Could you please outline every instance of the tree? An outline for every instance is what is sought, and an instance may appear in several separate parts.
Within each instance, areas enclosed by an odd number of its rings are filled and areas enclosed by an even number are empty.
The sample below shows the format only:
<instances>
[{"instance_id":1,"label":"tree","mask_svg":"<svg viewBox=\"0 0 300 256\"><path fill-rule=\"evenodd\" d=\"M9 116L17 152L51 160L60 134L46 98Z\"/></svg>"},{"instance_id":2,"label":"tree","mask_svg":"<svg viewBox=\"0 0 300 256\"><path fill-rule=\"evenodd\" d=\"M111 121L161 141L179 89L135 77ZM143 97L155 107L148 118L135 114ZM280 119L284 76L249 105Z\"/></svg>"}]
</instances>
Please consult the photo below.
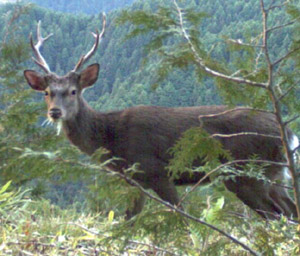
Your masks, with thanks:
<instances>
[{"instance_id":1,"label":"tree","mask_svg":"<svg viewBox=\"0 0 300 256\"><path fill-rule=\"evenodd\" d=\"M67 211L62 214L69 217L57 223L50 232L41 233L52 220L60 221L56 214L52 219L49 214L57 211L56 206L43 204L41 209L27 210L27 219L19 219L1 225L2 241L0 237L1 247L11 248L14 244L19 250L15 253L22 253L24 249L36 254L40 247L41 254L54 250L54 255L71 251L80 254L104 253L115 255L135 249L142 254L189 255L257 255L259 251L267 255L282 254L299 255L299 234L294 224L285 218L267 223L257 218L225 191L217 177L213 184L206 187L182 188L184 211L161 200L130 179L130 169L121 174L107 170L104 163L93 162L104 152L99 152L91 159L87 159L70 146L54 131L40 126L43 107L22 79L23 65L29 54L27 39L19 41L22 32L18 32L15 37L1 48L0 75L1 79L0 152L2 181L13 180L15 185L19 186L29 180L40 181L39 188L44 189L51 180L79 180L88 184L91 207L81 204L90 218L83 224L85 214L81 212L74 217ZM271 17L274 10L282 12L281 23L267 33L253 29L262 27L258 21L252 21L245 29L242 17L234 12L234 20L222 32L228 36L222 38L229 50L222 46L222 41L198 26L210 22L203 19L205 14L194 12L193 3L207 4L212 11L218 10L213 1L195 1L190 5L192 9L182 10L175 1L162 9L148 10L157 5L156 1L146 2L148 11L129 12L126 18L137 25L114 30L112 25L106 40L102 41L105 57L102 65L104 77L108 72L110 77L105 78L105 92L109 92L113 87L114 99L107 93L92 104L100 108L104 106L108 109L125 107L129 104L146 100L152 83L159 86L149 99L149 103L158 102L165 104L161 99L169 94L178 97L177 90L181 88L185 92L184 105L193 91L198 104L215 102L217 87L223 101L231 105L243 103L252 108L275 112L279 118L284 114L285 122L293 125L294 130L299 133L297 119L299 91L298 87L299 75L295 67L299 68L299 35L297 31L299 13L296 7L288 4L267 6L261 1L261 11L271 19L269 25L277 21ZM123 218L125 205L137 196L137 188L154 200L147 203L145 210L133 220L125 222ZM136 28L135 34L151 32L144 40L140 40L130 61L130 72L124 68L129 62L125 59L122 68L118 57L110 61L117 51L119 58L126 58L130 55L131 44L122 51L125 42L120 38ZM142 74L139 63L135 69L134 60L146 55L139 49L149 41L152 55L148 56L151 68L146 67L146 72ZM80 38L85 38L86 31L72 31L79 38L66 44L78 46L78 53L72 50L76 62L85 44ZM257 1L242 1L247 18L256 15L254 5ZM231 167L224 165L211 169L204 165L203 169L210 175L223 171L233 172ZM285 37L286 33L270 33L286 27L295 30L291 37ZM197 87L192 85L197 76L205 86ZM83 18L80 29L84 29L91 20ZM157 81L153 69L159 67L158 73L163 80ZM45 11L35 10L36 17L40 18L45 15ZM288 53L278 46L283 39ZM51 13L48 20L55 22L57 15ZM284 14L286 9L292 16L291 22ZM55 188L64 193L72 187ZM78 236L70 237L70 230L75 230ZM62 40L68 39L67 32L63 31ZM215 84L205 76L216 77ZM174 75L173 68L184 70ZM16 234L8 243L6 236ZM249 164L246 168L255 169L256 165ZM61 50L64 43L55 42ZM144 0L134 6L143 7ZM166 84L165 88L157 84L162 81ZM268 60L275 62L273 70ZM101 213L94 216L91 209ZM212 27L220 25L216 19ZM95 99L95 94L90 90L91 98ZM209 102L203 95L214 100ZM275 41L277 35L283 38ZM223 197L226 192L230 199ZM130 188L126 182L135 186ZM54 60L52 65L59 66ZM41 222L45 215L46 222Z\"/></svg>"},{"instance_id":2,"label":"tree","mask_svg":"<svg viewBox=\"0 0 300 256\"><path fill-rule=\"evenodd\" d=\"M286 30L292 27L296 32L300 15L298 6L284 2L278 5L261 0L260 7L262 17L261 30L257 32L254 39L245 34L242 39L235 39L227 38L226 42L231 50L231 64L227 65L211 57L202 45L198 32L198 28L201 16L191 11L183 11L176 0L173 3L177 13L162 8L156 13L144 12L143 19L140 12L131 13L129 17L125 12L120 21L129 21L137 26L131 36L142 34L146 31L158 31L152 42L160 42L151 45L150 50L159 52L161 57L161 66L158 72L164 79L170 71L170 66L174 68L181 68L193 64L202 78L205 74L215 77L219 89L227 102L243 102L255 110L272 112L276 117L283 147L287 160L286 164L292 177L292 183L298 214L298 222L300 222L300 191L299 176L295 159L296 152L300 144L292 145L288 139L287 125L293 123L300 117L297 113L300 106L297 99L298 93L296 92L299 79L299 74L296 69L300 52L299 35L294 33L293 41L289 41L288 48L282 56L277 55L274 45L277 30ZM277 9L286 9L289 15L284 17L281 25L274 24L270 25L272 15L276 15ZM171 36L180 37L184 40L172 45L172 49L161 48L163 41Z\"/></svg>"}]
</instances>

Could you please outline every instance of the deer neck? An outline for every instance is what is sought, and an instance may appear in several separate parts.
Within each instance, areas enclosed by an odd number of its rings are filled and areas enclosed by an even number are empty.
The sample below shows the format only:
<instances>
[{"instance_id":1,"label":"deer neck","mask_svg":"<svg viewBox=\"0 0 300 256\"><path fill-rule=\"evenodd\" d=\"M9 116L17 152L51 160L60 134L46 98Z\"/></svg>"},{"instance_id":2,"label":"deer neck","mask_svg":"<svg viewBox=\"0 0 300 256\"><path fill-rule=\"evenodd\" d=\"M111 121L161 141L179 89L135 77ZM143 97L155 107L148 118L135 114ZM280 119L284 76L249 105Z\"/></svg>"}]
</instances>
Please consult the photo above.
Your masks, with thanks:
<instances>
[{"instance_id":1,"label":"deer neck","mask_svg":"<svg viewBox=\"0 0 300 256\"><path fill-rule=\"evenodd\" d=\"M106 147L105 119L106 121L105 114L98 112L94 110L86 103L84 99L80 99L79 104L79 110L76 116L69 120L63 122L63 130L70 142L76 146L82 151L90 155L94 153L98 148L102 147Z\"/></svg>"}]
</instances>

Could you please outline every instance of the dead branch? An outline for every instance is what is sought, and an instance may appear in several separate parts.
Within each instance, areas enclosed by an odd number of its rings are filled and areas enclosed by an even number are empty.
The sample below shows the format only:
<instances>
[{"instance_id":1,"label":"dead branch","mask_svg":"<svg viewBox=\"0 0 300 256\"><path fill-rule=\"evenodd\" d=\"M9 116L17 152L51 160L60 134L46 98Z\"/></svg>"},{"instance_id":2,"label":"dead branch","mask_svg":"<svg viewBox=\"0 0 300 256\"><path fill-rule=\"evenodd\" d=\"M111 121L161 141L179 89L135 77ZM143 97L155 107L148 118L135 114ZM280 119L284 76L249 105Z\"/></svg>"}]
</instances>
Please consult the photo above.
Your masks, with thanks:
<instances>
[{"instance_id":1,"label":"dead branch","mask_svg":"<svg viewBox=\"0 0 300 256\"><path fill-rule=\"evenodd\" d=\"M176 0L173 0L175 6L177 10L179 18L179 22L182 34L186 41L187 41L190 48L193 53L195 60L199 67L205 71L207 73L215 77L222 78L228 81L233 82L240 84L245 84L260 88L266 88L267 84L258 82L243 78L244 77L237 77L229 76L225 74L210 68L206 65L204 60L201 58L196 49L196 48L192 42L184 26L183 16L182 12L177 3Z\"/></svg>"},{"instance_id":2,"label":"dead branch","mask_svg":"<svg viewBox=\"0 0 300 256\"><path fill-rule=\"evenodd\" d=\"M254 111L255 113L255 111L269 113L274 114L273 112L265 110L255 108L247 107L238 107L231 109L215 114L199 115L198 117L199 119L204 118L211 118L227 114L235 111L244 110Z\"/></svg>"},{"instance_id":3,"label":"dead branch","mask_svg":"<svg viewBox=\"0 0 300 256\"><path fill-rule=\"evenodd\" d=\"M281 62L289 57L294 53L300 50L300 47L298 47L290 51L280 58L278 60L274 61L275 62L271 65L275 66L279 64Z\"/></svg>"},{"instance_id":4,"label":"dead branch","mask_svg":"<svg viewBox=\"0 0 300 256\"><path fill-rule=\"evenodd\" d=\"M168 255L172 255L176 256L179 255L174 253L174 252L169 251L169 250L158 247L152 244L149 244L132 240L125 240L127 241L126 242L137 245L149 247L147 248L152 249L166 253L168 253ZM93 235L98 236L101 234L97 232L89 229L79 224L71 222L66 223L69 225L73 225L78 227L83 230ZM100 235L107 237L105 238L110 238L110 236L106 236L102 234ZM125 241L124 239L119 239L117 240Z\"/></svg>"},{"instance_id":5,"label":"dead branch","mask_svg":"<svg viewBox=\"0 0 300 256\"><path fill-rule=\"evenodd\" d=\"M299 117L300 119L300 115L297 115L292 118L284 122L284 126L286 126L290 124L290 123L296 121Z\"/></svg>"},{"instance_id":6,"label":"dead branch","mask_svg":"<svg viewBox=\"0 0 300 256\"><path fill-rule=\"evenodd\" d=\"M281 25L275 26L271 28L270 27L267 31L268 33L279 29L285 28L294 24L300 19L300 17L298 18L297 18L291 21Z\"/></svg>"},{"instance_id":7,"label":"dead branch","mask_svg":"<svg viewBox=\"0 0 300 256\"><path fill-rule=\"evenodd\" d=\"M290 56L295 51L300 49L296 48L288 53L283 57L271 64L271 62L268 51L269 48L268 43L269 36L268 29L267 11L264 6L264 1L260 0L261 10L263 18L263 40L264 50L268 66L268 77L269 75L268 83L266 87L269 93L271 102L272 102L275 115L277 121L279 126L283 148L285 152L287 160L288 167L292 178L292 185L294 189L294 195L295 199L298 218L298 222L300 223L300 184L298 183L298 179L299 175L296 168L294 160L294 154L293 150L290 146L289 139L287 132L287 128L282 118L282 111L280 102L276 96L274 89L274 65L278 64L284 59Z\"/></svg>"},{"instance_id":8,"label":"dead branch","mask_svg":"<svg viewBox=\"0 0 300 256\"><path fill-rule=\"evenodd\" d=\"M228 238L230 240L239 245L251 254L256 256L260 255L257 253L245 244L224 231L215 226L193 216L180 209L176 206L173 205L168 202L161 199L155 196L150 193L145 189L136 181L122 173L115 171L111 170L109 167L105 166L102 164L101 166L95 165L91 165L79 162L67 160L61 159L63 158L59 158L55 160L71 164L76 164L82 166L82 167L106 172L106 173L115 175L126 181L128 184L136 187L144 194L150 198L156 201L170 209L178 213L182 216L186 218L199 223L206 226ZM247 162L250 160L246 160ZM264 161L267 162L269 161ZM276 163L279 164L281 163Z\"/></svg>"},{"instance_id":9,"label":"dead branch","mask_svg":"<svg viewBox=\"0 0 300 256\"><path fill-rule=\"evenodd\" d=\"M251 163L266 164L287 167L287 164L283 163L270 161L266 160L252 159L243 159L239 160L235 160L222 164L221 164L209 172L195 184L193 185L191 189L182 196L178 205L176 206L179 207L189 194L193 192L196 188L200 186L203 181L213 174L217 172L223 168L232 165L240 164ZM271 183L274 184L275 186L275 183Z\"/></svg>"},{"instance_id":10,"label":"dead branch","mask_svg":"<svg viewBox=\"0 0 300 256\"><path fill-rule=\"evenodd\" d=\"M216 138L216 137L227 138L231 138L241 136L257 136L271 138L277 139L281 139L281 137L279 136L272 135L266 134L262 134L254 132L239 132L241 133L227 134L213 134L209 137Z\"/></svg>"},{"instance_id":11,"label":"dead branch","mask_svg":"<svg viewBox=\"0 0 300 256\"><path fill-rule=\"evenodd\" d=\"M278 5L273 5L275 1L271 1L273 2L271 3L269 8L266 9L267 13L268 12L277 8L281 8L286 6L290 1L288 0L283 3Z\"/></svg>"},{"instance_id":12,"label":"dead branch","mask_svg":"<svg viewBox=\"0 0 300 256\"><path fill-rule=\"evenodd\" d=\"M285 91L287 92L285 92L281 95L279 95L281 96L277 98L277 102L278 100L279 102L283 100L282 99L288 95L293 89L295 89L296 86L295 85L290 87Z\"/></svg>"}]
</instances>

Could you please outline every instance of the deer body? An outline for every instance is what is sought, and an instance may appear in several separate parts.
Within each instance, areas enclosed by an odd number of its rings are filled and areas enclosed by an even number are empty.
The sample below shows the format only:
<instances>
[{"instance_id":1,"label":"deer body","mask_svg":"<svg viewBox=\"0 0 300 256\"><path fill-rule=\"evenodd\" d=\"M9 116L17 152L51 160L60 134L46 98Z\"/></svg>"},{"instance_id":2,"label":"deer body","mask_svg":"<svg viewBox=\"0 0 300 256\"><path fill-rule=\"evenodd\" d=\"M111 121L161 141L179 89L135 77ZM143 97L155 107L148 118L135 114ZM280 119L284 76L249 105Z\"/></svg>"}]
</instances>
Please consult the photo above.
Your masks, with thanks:
<instances>
[{"instance_id":1,"label":"deer body","mask_svg":"<svg viewBox=\"0 0 300 256\"><path fill-rule=\"evenodd\" d=\"M166 165L170 159L168 151L181 136L183 132L190 128L199 126L199 115L219 113L226 108L222 106L206 106L198 107L170 108L150 106L139 106L130 108L123 110L104 113L93 111L86 103L82 103L83 109L79 110L78 114L74 119L63 122L63 128L66 135L72 143L88 154L92 154L101 147L108 149L112 156L124 158L129 165L135 164L138 157L142 160L152 158L157 158ZM157 174L158 170L153 170L153 175Z\"/></svg>"},{"instance_id":2,"label":"deer body","mask_svg":"<svg viewBox=\"0 0 300 256\"><path fill-rule=\"evenodd\" d=\"M45 98L48 108L48 117L52 122L61 121L63 125L63 129L70 142L87 154L91 155L100 147L106 148L112 156L122 158L124 161L118 161L114 167L116 171L123 172L124 169L138 162L141 172L135 173L132 177L146 188L151 188L164 200L176 205L179 201L175 185L193 184L204 177L204 173L193 172L193 176L184 172L176 180L171 180L166 169L171 157L168 150L179 140L184 132L191 128L200 126L210 134L218 134L227 135L241 133L252 133L252 135L230 136L221 136L217 137L225 148L229 151L234 159L240 160L248 159L255 155L260 159L275 162L285 162L285 157L281 150L282 145L278 126L274 115L269 113L242 109L228 111L226 106L207 106L176 108L169 108L149 106L140 106L118 111L103 113L94 111L82 97L82 91L96 82L99 71L99 65L94 63L81 72L76 72L79 68L93 53L97 47L101 35L97 34L95 44L90 52L81 58L74 70L62 77L52 74L39 52L40 43L35 46L31 43L37 58L36 63L48 73L44 75L32 70L24 71L25 78L30 86L34 89L45 93ZM285 188L246 176L225 181L225 186L246 204L262 216L266 218L274 218L280 214L297 217L295 205L286 192ZM273 182L284 178L284 167L272 163L265 171L266 176ZM127 214L128 218L141 211L144 200L142 195ZM38 26L39 43L46 39L41 38ZM199 159L194 165L204 164ZM289 130L289 137L292 142L293 135Z\"/></svg>"}]
</instances>

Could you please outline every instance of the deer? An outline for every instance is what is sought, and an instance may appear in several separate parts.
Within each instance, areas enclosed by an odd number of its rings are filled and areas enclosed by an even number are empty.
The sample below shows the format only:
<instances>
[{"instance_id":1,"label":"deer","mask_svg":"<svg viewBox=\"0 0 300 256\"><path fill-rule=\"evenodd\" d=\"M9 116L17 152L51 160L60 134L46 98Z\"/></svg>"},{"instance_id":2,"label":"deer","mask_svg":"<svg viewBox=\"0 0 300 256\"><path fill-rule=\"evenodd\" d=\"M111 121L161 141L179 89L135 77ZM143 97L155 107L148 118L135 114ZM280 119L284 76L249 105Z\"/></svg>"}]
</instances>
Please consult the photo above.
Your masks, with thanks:
<instances>
[{"instance_id":1,"label":"deer","mask_svg":"<svg viewBox=\"0 0 300 256\"><path fill-rule=\"evenodd\" d=\"M211 106L177 107L172 108L156 106L136 106L117 111L101 112L92 109L82 95L83 90L89 88L97 81L100 68L99 63L91 64L81 71L82 66L94 55L105 32L106 18L103 14L103 27L101 32L93 33L95 41L90 51L81 57L73 70L63 76L59 76L52 72L40 51L41 46L52 34L43 39L40 29L40 20L37 26L37 44L33 42L32 35L30 35L31 47L35 56L34 61L46 74L31 70L24 70L24 76L30 87L36 91L44 93L47 107L47 118L52 122L56 123L61 122L63 131L69 141L87 155L91 155L101 148L106 148L109 157L116 157L121 160L112 166L113 170L122 173L127 168L137 163L141 171L133 174L132 179L146 189L151 189L162 199L176 206L179 202L179 196L176 189L176 185L192 185L205 177L205 173L199 172L188 173L184 172L180 173L179 177L172 178L167 170L168 165L172 157L170 150L189 128L200 127L210 134L221 134L229 136L216 137L225 149L229 151L234 160L250 159L254 155L271 163L264 168L265 175L271 182L267 182L248 176L239 176L232 179L224 179L225 187L244 203L265 219L275 219L282 215L293 218L297 217L296 206L284 186L276 186L276 181L286 179L286 166L278 164L286 161L282 146L278 124L273 113L242 108L230 109L226 106ZM145 196L142 192L135 200L132 207L126 211L126 220L141 212L145 201ZM298 143L297 137L288 129L291 144ZM195 165L203 165L202 160L197 159ZM211 182L208 176L203 183ZM240 136L230 136L230 134L245 134ZM225 163L229 159L221 159Z\"/></svg>"}]
</instances>

